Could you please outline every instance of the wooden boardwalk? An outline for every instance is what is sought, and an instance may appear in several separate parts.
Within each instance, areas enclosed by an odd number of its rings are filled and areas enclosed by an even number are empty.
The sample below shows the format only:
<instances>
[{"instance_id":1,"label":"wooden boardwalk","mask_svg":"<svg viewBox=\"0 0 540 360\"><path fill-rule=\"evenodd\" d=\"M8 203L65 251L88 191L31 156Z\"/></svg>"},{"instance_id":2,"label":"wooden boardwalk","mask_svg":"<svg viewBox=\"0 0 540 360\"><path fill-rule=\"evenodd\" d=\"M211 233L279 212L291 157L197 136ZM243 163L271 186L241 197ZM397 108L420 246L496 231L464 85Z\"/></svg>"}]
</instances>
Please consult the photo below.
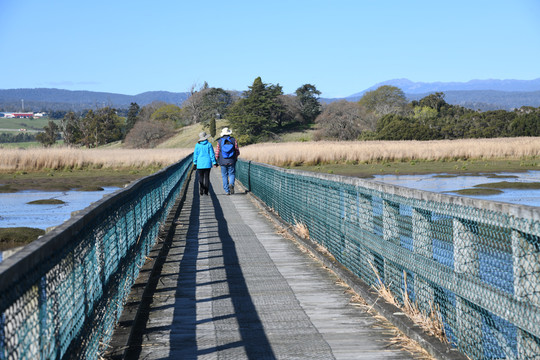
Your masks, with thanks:
<instances>
[{"instance_id":1,"label":"wooden boardwalk","mask_svg":"<svg viewBox=\"0 0 540 360\"><path fill-rule=\"evenodd\" d=\"M306 253L300 250L296 243L281 236L244 191L238 191L230 196L225 195L221 185L220 169L211 170L211 196L199 195L195 177L190 182L182 210L175 222L172 242L166 247L162 261L153 271L154 284L151 293L146 292L135 324L123 321L111 343L118 345L118 334L131 332L129 346L114 349L110 358L151 359L413 359L413 355L390 345L389 339L394 335L376 318L350 302L351 295L345 292L334 275ZM125 311L133 312L128 305Z\"/></svg>"}]
</instances>

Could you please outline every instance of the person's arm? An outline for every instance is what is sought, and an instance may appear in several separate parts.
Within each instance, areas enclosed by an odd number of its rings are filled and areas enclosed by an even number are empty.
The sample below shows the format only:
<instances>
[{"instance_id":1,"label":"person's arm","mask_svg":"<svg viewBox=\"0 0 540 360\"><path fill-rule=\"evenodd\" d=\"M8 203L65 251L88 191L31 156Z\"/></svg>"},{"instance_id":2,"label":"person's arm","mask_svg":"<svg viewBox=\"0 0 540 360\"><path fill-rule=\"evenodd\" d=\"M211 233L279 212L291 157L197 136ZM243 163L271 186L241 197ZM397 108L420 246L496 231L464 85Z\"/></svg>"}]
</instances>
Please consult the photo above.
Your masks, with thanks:
<instances>
[{"instance_id":1,"label":"person's arm","mask_svg":"<svg viewBox=\"0 0 540 360\"><path fill-rule=\"evenodd\" d=\"M218 138L217 143L215 154L216 159L219 159L220 149L220 138L219 140Z\"/></svg>"},{"instance_id":2,"label":"person's arm","mask_svg":"<svg viewBox=\"0 0 540 360\"><path fill-rule=\"evenodd\" d=\"M240 154L240 152L237 140L235 140L235 148L236 156L237 158Z\"/></svg>"},{"instance_id":3,"label":"person's arm","mask_svg":"<svg viewBox=\"0 0 540 360\"><path fill-rule=\"evenodd\" d=\"M210 143L209 148L209 154L211 161L214 166L218 165L217 164L215 153L212 145Z\"/></svg>"},{"instance_id":4,"label":"person's arm","mask_svg":"<svg viewBox=\"0 0 540 360\"><path fill-rule=\"evenodd\" d=\"M199 151L199 147L197 143L195 146L193 158L193 163L196 168L198 155Z\"/></svg>"}]
</instances>

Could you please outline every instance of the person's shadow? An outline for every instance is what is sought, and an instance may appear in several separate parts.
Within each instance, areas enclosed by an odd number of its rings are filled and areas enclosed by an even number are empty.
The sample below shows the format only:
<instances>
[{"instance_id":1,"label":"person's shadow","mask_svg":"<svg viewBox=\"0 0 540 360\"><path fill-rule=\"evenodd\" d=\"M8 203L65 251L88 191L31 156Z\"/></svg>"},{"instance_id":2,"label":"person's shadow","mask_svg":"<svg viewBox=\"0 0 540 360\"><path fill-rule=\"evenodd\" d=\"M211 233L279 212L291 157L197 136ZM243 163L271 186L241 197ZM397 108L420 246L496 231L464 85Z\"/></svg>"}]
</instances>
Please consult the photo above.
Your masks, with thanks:
<instances>
[{"instance_id":1,"label":"person's shadow","mask_svg":"<svg viewBox=\"0 0 540 360\"><path fill-rule=\"evenodd\" d=\"M159 311L174 307L173 321L172 325L154 326L137 331L130 344L135 344L126 353L126 359L140 358L142 349L141 345L146 334L163 332L164 342L168 332L169 352L162 357L156 354L160 359L193 359L224 350L242 347L248 359L276 359L248 289L239 261L235 243L229 232L222 208L214 191L210 186L211 205L207 203L201 206L201 197L198 191L198 186L193 186L193 199L188 227L184 230L185 240L183 252L178 269L174 304L155 307L150 311L150 304L145 304L147 315L143 323L159 315ZM241 339L224 344L219 344L220 340L227 341L227 334L221 333L218 324L216 328L218 345L210 348L200 349L197 344L197 324L224 321L235 317L238 328L230 331L237 331ZM226 280L215 280L216 283L226 282L229 293L225 294L212 290L212 298L196 299L197 287L210 285L215 281L197 283L197 274L202 271L224 271ZM197 320L197 304L201 302L218 301L229 298L232 305L228 315L218 315L211 318ZM164 263L177 261L170 256L171 250L178 253L179 246L172 244L167 249L168 257L164 257ZM209 270L197 270L197 262L204 257L209 261ZM200 241L208 237L208 250L200 251ZM158 280L155 280L154 291L170 291L172 286L156 290ZM201 222L206 220L217 223L217 227L211 223L201 226ZM163 264L159 266L160 278ZM167 272L167 277L176 275ZM218 237L214 236L217 229ZM227 326L234 322L228 322Z\"/></svg>"}]
</instances>

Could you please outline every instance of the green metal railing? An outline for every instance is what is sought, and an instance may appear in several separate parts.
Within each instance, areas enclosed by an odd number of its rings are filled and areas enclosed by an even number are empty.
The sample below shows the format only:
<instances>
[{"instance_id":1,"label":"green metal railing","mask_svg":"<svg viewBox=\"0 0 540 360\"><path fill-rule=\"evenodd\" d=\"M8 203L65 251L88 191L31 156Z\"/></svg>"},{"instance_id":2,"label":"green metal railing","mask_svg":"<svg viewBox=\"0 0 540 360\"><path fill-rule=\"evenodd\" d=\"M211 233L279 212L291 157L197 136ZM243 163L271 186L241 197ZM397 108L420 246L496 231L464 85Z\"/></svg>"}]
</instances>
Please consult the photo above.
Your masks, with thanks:
<instances>
[{"instance_id":1,"label":"green metal railing","mask_svg":"<svg viewBox=\"0 0 540 360\"><path fill-rule=\"evenodd\" d=\"M105 351L130 290L156 239L160 228L186 180L192 165L192 155L159 172L131 184L126 188L106 197L73 216L66 222L4 261L0 265L0 359L97 359Z\"/></svg>"},{"instance_id":2,"label":"green metal railing","mask_svg":"<svg viewBox=\"0 0 540 360\"><path fill-rule=\"evenodd\" d=\"M461 351L473 359L531 359L540 357L540 208L493 202L426 192L355 178L290 170L253 162L239 161L237 165L237 177L246 187L290 224L301 223L308 227L310 238L325 247L336 259L369 285L378 285L378 276L399 300L403 303L405 291L421 310L426 311L433 307L439 309L448 340Z\"/></svg>"}]
</instances>

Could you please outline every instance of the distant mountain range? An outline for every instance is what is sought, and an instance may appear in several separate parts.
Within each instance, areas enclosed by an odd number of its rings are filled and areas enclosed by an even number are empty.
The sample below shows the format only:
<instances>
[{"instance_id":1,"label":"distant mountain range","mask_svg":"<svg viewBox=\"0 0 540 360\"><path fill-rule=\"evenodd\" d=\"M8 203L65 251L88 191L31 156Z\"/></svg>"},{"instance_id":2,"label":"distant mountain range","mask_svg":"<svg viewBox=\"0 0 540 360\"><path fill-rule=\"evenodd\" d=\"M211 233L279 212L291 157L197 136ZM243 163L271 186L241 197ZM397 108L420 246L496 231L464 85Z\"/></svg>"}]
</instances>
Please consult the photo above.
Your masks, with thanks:
<instances>
[{"instance_id":1,"label":"distant mountain range","mask_svg":"<svg viewBox=\"0 0 540 360\"><path fill-rule=\"evenodd\" d=\"M383 85L395 86L403 90L409 100L416 100L435 92L444 92L446 101L451 104L482 110L510 109L525 106L540 107L540 78L532 80L473 80L466 82L414 82L407 79L394 79L379 83L367 89L344 98L349 101L358 101L368 91L372 91ZM189 97L189 92L177 92L157 91L147 92L136 95L127 95L112 93L85 91L76 91L46 88L34 89L12 89L0 90L0 111L21 111L23 106L25 111L33 111L72 110L76 111L110 106L120 109L127 109L133 101L142 106L156 101L160 101L180 105ZM342 99L322 98L322 102L331 102Z\"/></svg>"},{"instance_id":2,"label":"distant mountain range","mask_svg":"<svg viewBox=\"0 0 540 360\"><path fill-rule=\"evenodd\" d=\"M180 105L189 97L189 92L177 93L162 91L145 92L137 95L126 95L113 93L84 91L77 91L49 88L37 88L35 89L12 89L0 90L0 109L7 111L21 111L23 106L25 111L58 110L71 110L76 111L99 108L109 106L120 109L123 108L128 108L133 101L142 107L155 101L160 101Z\"/></svg>"},{"instance_id":3,"label":"distant mountain range","mask_svg":"<svg viewBox=\"0 0 540 360\"><path fill-rule=\"evenodd\" d=\"M532 80L499 80L495 79L481 80L473 80L466 82L435 82L431 83L421 82L414 82L407 79L395 79L382 82L362 91L344 98L349 101L358 101L366 92L374 90L384 85L390 85L400 88L405 94L408 100L418 100L430 94L437 92L443 92L447 103L473 109L482 111L502 109L509 110L523 106L527 106L540 107L540 78Z\"/></svg>"},{"instance_id":4,"label":"distant mountain range","mask_svg":"<svg viewBox=\"0 0 540 360\"><path fill-rule=\"evenodd\" d=\"M481 80L473 80L466 82L434 82L430 83L422 82L414 82L407 79L394 79L379 83L367 89L349 96L348 95L347 99L353 98L360 99L365 92L374 90L383 85L389 85L401 88L405 94L427 94L437 92L462 91L479 91L490 90L508 92L531 92L540 91L540 78L532 80L499 80L495 79Z\"/></svg>"}]
</instances>

